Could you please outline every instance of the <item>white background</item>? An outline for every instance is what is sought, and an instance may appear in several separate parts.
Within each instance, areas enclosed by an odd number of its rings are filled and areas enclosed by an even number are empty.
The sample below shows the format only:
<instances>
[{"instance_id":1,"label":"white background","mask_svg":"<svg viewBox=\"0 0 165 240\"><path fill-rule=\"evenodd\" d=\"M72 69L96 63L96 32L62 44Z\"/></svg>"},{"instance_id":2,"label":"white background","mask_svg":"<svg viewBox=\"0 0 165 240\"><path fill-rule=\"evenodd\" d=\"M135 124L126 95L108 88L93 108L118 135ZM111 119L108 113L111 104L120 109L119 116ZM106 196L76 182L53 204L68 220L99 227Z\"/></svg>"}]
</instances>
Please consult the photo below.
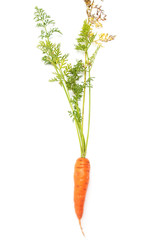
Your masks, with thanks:
<instances>
[{"instance_id":1,"label":"white background","mask_svg":"<svg viewBox=\"0 0 165 240\"><path fill-rule=\"evenodd\" d=\"M141 0L137 1L127 0L105 0L103 6L108 16L104 31L117 35L115 41L109 43L98 54L93 71L95 78L92 94L92 106L91 129L87 156L91 162L91 175L82 224L88 240L165 240L165 234L165 99L165 33L164 26L165 20L163 0ZM25 1L2 1L0 11L1 36L0 41L0 151L0 240L64 240L68 239L77 240L83 239L74 211L73 198L73 174L74 164L79 155L79 147L75 127L68 115L69 106L62 89L57 83L49 83L48 79L52 76L52 70L41 62L41 52L36 48L39 32L33 20L34 6L43 7L56 21L57 25L64 34L59 39L62 43L63 52L70 52L73 59L77 57L74 47L75 41L86 15L83 0Z\"/></svg>"}]
</instances>

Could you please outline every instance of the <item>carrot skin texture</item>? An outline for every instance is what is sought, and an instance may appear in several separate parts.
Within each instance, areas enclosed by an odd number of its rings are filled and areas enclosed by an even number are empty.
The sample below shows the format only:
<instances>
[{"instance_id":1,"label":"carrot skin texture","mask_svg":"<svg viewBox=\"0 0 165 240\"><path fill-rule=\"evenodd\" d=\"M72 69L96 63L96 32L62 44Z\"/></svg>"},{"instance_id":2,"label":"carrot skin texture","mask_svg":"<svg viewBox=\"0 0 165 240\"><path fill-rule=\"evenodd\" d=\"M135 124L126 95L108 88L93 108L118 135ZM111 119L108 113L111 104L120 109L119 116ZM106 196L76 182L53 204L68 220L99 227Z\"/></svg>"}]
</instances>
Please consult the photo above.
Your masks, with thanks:
<instances>
[{"instance_id":1,"label":"carrot skin texture","mask_svg":"<svg viewBox=\"0 0 165 240\"><path fill-rule=\"evenodd\" d=\"M78 158L75 164L74 173L74 204L75 210L77 217L80 220L82 218L84 206L85 199L88 186L89 181L90 167L90 163L88 159L86 158Z\"/></svg>"}]
</instances>

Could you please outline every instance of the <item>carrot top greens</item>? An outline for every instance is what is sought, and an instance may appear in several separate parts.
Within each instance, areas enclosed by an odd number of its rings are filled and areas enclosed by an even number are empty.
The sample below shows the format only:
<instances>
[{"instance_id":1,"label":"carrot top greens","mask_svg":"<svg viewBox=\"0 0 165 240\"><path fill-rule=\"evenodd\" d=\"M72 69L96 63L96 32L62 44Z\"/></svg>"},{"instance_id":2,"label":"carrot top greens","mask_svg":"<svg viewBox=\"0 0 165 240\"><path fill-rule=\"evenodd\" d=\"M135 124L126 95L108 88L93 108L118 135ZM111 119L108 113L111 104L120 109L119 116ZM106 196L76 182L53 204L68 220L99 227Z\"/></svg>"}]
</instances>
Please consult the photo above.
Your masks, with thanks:
<instances>
[{"instance_id":1,"label":"carrot top greens","mask_svg":"<svg viewBox=\"0 0 165 240\"><path fill-rule=\"evenodd\" d=\"M103 42L107 42L113 40L115 36L103 33L99 34L97 30L98 29L103 27L102 22L106 20L106 16L101 6L98 6L94 1L88 0L84 0L86 7L87 19L84 20L82 28L79 35L77 39L77 44L75 45L75 49L82 52L84 56L84 60L80 59L73 65L69 63L68 58L69 54L63 54L61 50L61 44L53 42L54 34L62 34L60 30L55 26L55 21L50 18L42 8L35 7L34 19L37 27L41 29L40 38L38 48L42 51L43 55L42 60L47 65L51 65L55 68L54 76L48 81L53 82L58 82L64 90L70 106L69 115L75 123L77 131L80 147L81 157L86 157L89 135L90 124L91 104L91 92L93 77L91 77L91 70L95 60L97 54L99 50L103 45ZM89 101L88 124L87 135L85 138L84 127L84 114L86 91L87 87L89 92ZM89 52L93 51L93 53Z\"/></svg>"}]
</instances>

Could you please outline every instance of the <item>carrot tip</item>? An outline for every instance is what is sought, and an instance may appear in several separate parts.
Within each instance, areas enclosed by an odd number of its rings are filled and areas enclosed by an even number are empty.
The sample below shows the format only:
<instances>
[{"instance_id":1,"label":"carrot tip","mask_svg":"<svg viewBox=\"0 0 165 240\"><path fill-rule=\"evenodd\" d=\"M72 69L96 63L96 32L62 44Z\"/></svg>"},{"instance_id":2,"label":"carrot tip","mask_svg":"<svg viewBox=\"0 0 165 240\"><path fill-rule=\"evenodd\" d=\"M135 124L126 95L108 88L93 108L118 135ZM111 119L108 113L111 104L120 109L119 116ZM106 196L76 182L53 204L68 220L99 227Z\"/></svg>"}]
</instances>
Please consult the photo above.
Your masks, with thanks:
<instances>
[{"instance_id":1,"label":"carrot tip","mask_svg":"<svg viewBox=\"0 0 165 240\"><path fill-rule=\"evenodd\" d=\"M84 237L85 237L85 235L81 224L81 220L79 218L79 222L80 228Z\"/></svg>"}]
</instances>

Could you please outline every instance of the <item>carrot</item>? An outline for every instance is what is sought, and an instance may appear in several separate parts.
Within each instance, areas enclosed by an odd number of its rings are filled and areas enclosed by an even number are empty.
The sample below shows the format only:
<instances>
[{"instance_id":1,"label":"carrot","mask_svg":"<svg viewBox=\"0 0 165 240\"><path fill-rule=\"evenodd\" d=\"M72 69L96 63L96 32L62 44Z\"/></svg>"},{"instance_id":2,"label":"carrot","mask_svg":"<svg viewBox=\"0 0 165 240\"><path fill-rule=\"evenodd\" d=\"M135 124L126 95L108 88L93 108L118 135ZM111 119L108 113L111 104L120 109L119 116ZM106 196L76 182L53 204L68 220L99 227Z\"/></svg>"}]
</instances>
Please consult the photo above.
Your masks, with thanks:
<instances>
[{"instance_id":1,"label":"carrot","mask_svg":"<svg viewBox=\"0 0 165 240\"><path fill-rule=\"evenodd\" d=\"M74 172L74 201L75 211L83 234L83 230L81 224L81 220L83 213L85 199L89 181L90 163L86 156L87 152L90 128L91 110L91 93L93 77L91 76L91 72L97 53L104 43L114 40L115 36L104 33L97 32L97 28L103 28L102 22L106 21L106 15L101 5L95 4L95 0L84 0L86 7L87 18L84 20L82 28L78 36L76 46L75 44L75 49L83 54L84 59L77 60L74 65L69 61L68 54L63 54L60 43L52 42L53 36L55 34L62 34L60 30L56 27L55 22L42 8L35 7L34 19L37 27L41 29L40 35L40 39L38 47L43 53L42 61L47 65L51 65L54 68L53 77L48 81L53 82L58 82L64 91L70 107L69 115L75 124L80 147L81 157L77 159ZM86 94L88 88L88 112L87 119L85 117ZM87 120L87 128L85 131L84 127L85 119ZM69 33L73 32L70 24L69 32ZM82 76L84 79L82 82Z\"/></svg>"},{"instance_id":2,"label":"carrot","mask_svg":"<svg viewBox=\"0 0 165 240\"><path fill-rule=\"evenodd\" d=\"M88 159L86 158L78 158L75 164L74 175L74 202L75 210L77 217L79 221L80 227L84 236L85 236L81 225L81 220L83 213L85 199L88 185L89 181L90 165L90 163Z\"/></svg>"}]
</instances>

